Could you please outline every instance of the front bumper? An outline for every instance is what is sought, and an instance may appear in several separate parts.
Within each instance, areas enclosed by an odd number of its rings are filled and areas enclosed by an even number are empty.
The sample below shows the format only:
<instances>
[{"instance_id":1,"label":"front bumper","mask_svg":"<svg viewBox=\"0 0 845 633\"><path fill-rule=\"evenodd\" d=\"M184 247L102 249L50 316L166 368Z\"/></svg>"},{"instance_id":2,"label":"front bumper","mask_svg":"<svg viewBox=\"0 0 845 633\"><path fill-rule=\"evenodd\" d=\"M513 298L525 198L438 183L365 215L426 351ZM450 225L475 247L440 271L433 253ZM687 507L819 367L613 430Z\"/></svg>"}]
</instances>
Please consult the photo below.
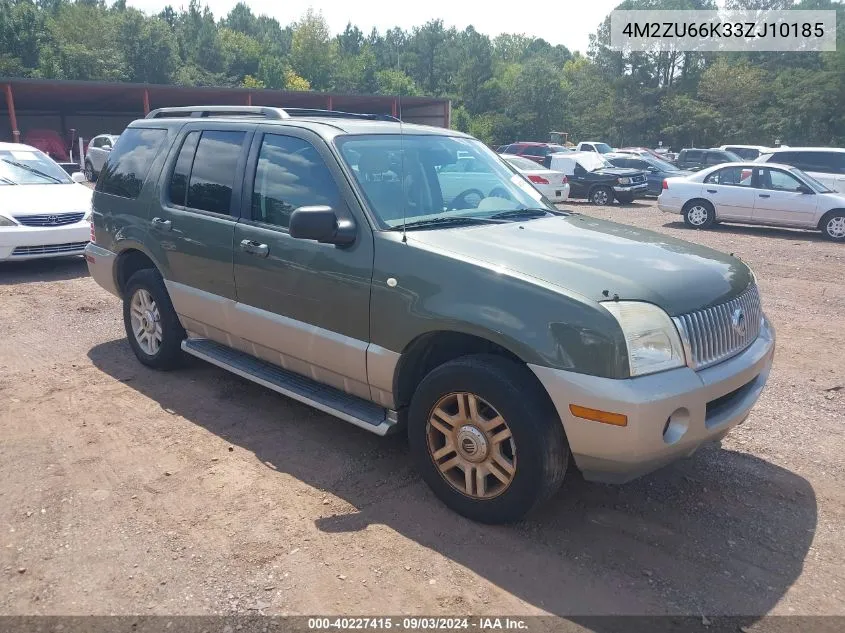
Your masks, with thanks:
<instances>
[{"instance_id":1,"label":"front bumper","mask_svg":"<svg viewBox=\"0 0 845 633\"><path fill-rule=\"evenodd\" d=\"M70 225L58 227L40 227L20 226L0 227L0 261L4 260L15 261L67 256L82 255L90 237L90 225L88 221L82 221Z\"/></svg>"},{"instance_id":2,"label":"front bumper","mask_svg":"<svg viewBox=\"0 0 845 633\"><path fill-rule=\"evenodd\" d=\"M586 479L611 483L622 483L654 470L681 457L689 456L703 444L721 439L730 429L744 421L764 388L772 364L775 345L775 332L766 320L755 343L738 355L719 364L697 372L686 367L641 377L618 380L530 365L549 393L563 423L574 459ZM614 426L576 417L569 411L570 404L627 415L627 426Z\"/></svg>"},{"instance_id":3,"label":"front bumper","mask_svg":"<svg viewBox=\"0 0 845 633\"><path fill-rule=\"evenodd\" d=\"M622 186L621 185L613 187L614 192L618 194L620 193L624 193L632 195L636 197L644 196L647 191L647 183L642 184Z\"/></svg>"}]
</instances>

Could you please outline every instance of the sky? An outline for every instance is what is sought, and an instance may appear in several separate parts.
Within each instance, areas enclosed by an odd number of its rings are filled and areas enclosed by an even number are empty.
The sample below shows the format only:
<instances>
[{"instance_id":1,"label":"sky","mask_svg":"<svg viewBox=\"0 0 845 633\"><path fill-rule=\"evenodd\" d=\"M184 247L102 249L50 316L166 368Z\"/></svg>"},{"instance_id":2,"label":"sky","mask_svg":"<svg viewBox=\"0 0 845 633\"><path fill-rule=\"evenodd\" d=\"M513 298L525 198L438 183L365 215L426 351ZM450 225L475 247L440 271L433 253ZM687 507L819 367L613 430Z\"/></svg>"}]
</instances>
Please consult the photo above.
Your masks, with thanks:
<instances>
[{"instance_id":1,"label":"sky","mask_svg":"<svg viewBox=\"0 0 845 633\"><path fill-rule=\"evenodd\" d=\"M367 34L374 26L381 32L398 25L406 30L437 18L442 19L447 27L454 26L460 30L471 24L478 31L492 37L503 32L519 33L544 39L552 44L562 44L571 50L586 53L589 34L594 33L600 23L621 0L534 0L530 2L506 2L499 0L498 7L496 1L466 0L435 0L413 1L391 10L384 10L391 5L383 1L360 0L245 0L256 15L266 14L277 19L283 26L298 19L310 7L323 13L333 34L341 32L349 21ZM129 0L127 4L148 13L156 13L169 4L177 8L188 5L188 0ZM238 0L205 0L217 19L225 16Z\"/></svg>"}]
</instances>

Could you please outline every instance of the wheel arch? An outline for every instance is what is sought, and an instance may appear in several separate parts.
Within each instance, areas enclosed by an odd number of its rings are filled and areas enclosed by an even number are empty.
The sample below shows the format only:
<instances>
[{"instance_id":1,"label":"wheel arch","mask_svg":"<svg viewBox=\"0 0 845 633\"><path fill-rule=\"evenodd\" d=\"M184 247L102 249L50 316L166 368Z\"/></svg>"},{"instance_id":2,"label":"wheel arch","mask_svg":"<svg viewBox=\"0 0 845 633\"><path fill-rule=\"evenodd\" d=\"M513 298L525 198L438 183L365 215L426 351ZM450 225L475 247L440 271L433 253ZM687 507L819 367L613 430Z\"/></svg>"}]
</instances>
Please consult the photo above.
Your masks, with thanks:
<instances>
[{"instance_id":1,"label":"wheel arch","mask_svg":"<svg viewBox=\"0 0 845 633\"><path fill-rule=\"evenodd\" d=\"M845 213L845 208L836 208L828 211L823 214L819 221L817 225L818 230L823 230L824 226L830 218L830 217L836 213Z\"/></svg>"},{"instance_id":2,"label":"wheel arch","mask_svg":"<svg viewBox=\"0 0 845 633\"><path fill-rule=\"evenodd\" d=\"M692 198L685 202L681 209L682 216L693 205L697 203L701 203L708 206L712 209L714 215L714 219L718 219L718 213L715 205L708 199L703 197L698 196L693 198Z\"/></svg>"},{"instance_id":3,"label":"wheel arch","mask_svg":"<svg viewBox=\"0 0 845 633\"><path fill-rule=\"evenodd\" d=\"M121 250L116 259L114 268L115 284L122 298L126 284L133 274L142 269L153 269L162 271L150 255L143 249L135 245L131 245Z\"/></svg>"}]
</instances>

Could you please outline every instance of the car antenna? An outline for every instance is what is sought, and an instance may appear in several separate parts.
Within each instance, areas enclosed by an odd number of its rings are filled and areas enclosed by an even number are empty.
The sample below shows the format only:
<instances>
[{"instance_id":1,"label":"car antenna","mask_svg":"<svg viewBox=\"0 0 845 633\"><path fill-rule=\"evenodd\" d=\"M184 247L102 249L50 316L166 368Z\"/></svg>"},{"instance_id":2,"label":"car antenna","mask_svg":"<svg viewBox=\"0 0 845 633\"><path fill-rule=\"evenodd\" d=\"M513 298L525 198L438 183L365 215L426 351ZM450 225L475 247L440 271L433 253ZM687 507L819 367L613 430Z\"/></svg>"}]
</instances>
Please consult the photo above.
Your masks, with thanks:
<instances>
[{"instance_id":1,"label":"car antenna","mask_svg":"<svg viewBox=\"0 0 845 633\"><path fill-rule=\"evenodd\" d=\"M405 170L403 136L402 107L401 96L401 86L400 88L397 101L398 103L398 113L400 133L400 165L402 189L402 242L407 244L406 225L407 195L405 188L406 184L405 175Z\"/></svg>"}]
</instances>

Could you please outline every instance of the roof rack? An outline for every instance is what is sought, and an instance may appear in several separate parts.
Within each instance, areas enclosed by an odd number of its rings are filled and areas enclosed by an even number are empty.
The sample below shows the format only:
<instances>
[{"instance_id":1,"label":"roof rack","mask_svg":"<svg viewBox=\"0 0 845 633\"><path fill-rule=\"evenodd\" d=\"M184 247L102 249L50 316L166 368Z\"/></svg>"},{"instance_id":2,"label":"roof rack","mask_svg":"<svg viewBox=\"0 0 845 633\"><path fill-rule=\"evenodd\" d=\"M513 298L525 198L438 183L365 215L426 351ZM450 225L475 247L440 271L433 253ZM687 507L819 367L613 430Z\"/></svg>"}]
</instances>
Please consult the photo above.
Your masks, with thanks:
<instances>
[{"instance_id":1,"label":"roof rack","mask_svg":"<svg viewBox=\"0 0 845 633\"><path fill-rule=\"evenodd\" d=\"M373 120L399 122L398 118L386 114L352 113L340 111L303 108L282 108L259 106L187 106L185 107L168 107L152 110L145 118L150 119L184 117L196 118L217 117L260 117L273 120L289 119L293 117L328 118L339 118Z\"/></svg>"}]
</instances>

